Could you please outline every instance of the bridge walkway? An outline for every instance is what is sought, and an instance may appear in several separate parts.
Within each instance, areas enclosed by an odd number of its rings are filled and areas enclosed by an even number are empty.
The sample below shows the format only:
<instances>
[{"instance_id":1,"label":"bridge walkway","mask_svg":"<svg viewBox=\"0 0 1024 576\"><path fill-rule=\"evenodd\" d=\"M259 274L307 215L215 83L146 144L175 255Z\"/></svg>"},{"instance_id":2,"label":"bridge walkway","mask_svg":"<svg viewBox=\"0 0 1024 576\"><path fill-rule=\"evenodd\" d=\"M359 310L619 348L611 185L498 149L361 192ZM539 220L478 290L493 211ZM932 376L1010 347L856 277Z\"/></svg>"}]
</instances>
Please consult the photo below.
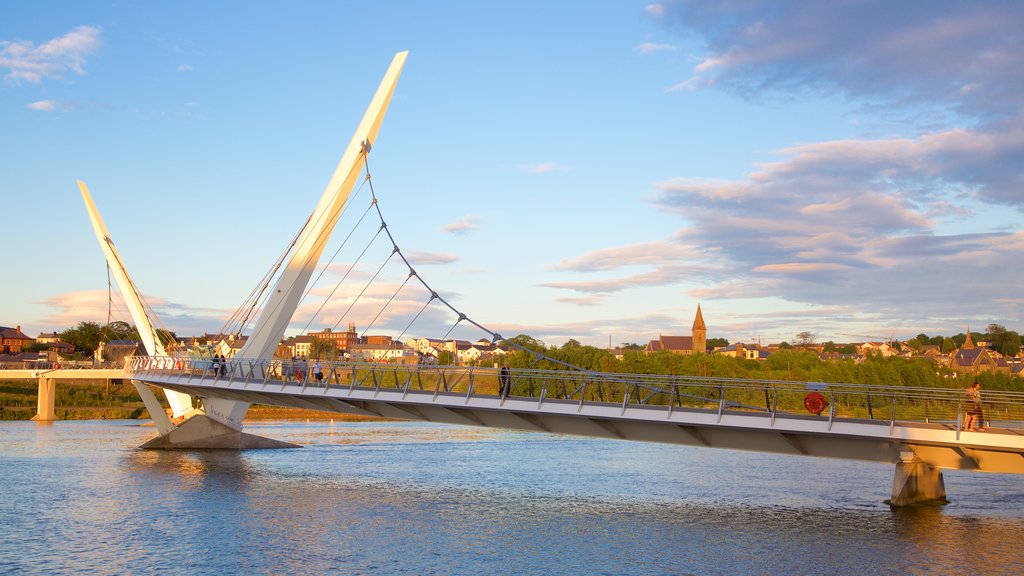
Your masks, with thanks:
<instances>
[{"instance_id":1,"label":"bridge walkway","mask_svg":"<svg viewBox=\"0 0 1024 576\"><path fill-rule=\"evenodd\" d=\"M172 358L136 357L128 363L126 370L133 379L201 397L215 397L254 403L393 418L734 449L898 463L915 459L937 468L1024 474L1024 394L988 391L983 395L988 429L984 432L959 430L965 415L964 394L960 389L929 389L824 383L726 379L545 370L511 369L506 392L501 392L501 371L493 368L324 362L319 381L308 363L273 360L232 359L222 370L211 371L209 361ZM823 396L827 407L818 415L806 412L808 396Z\"/></svg>"}]
</instances>

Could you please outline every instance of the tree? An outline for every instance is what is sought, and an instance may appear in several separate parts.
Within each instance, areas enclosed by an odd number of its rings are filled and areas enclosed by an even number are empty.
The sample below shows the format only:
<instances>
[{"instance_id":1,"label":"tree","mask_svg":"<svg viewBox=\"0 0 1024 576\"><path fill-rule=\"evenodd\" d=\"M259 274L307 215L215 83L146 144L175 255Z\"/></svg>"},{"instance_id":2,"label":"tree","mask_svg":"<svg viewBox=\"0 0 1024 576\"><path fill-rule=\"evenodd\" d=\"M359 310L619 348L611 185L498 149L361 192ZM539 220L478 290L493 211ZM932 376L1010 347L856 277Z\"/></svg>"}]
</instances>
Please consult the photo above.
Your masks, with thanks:
<instances>
[{"instance_id":1,"label":"tree","mask_svg":"<svg viewBox=\"0 0 1024 576\"><path fill-rule=\"evenodd\" d=\"M997 324L990 324L987 328L985 335L985 340L989 342L991 348L1005 355L1012 356L1016 355L1021 349L1021 336L1016 332L1007 330L1004 326Z\"/></svg>"},{"instance_id":2,"label":"tree","mask_svg":"<svg viewBox=\"0 0 1024 576\"><path fill-rule=\"evenodd\" d=\"M823 344L823 348L824 352L832 353L836 351L837 347L834 342L830 340Z\"/></svg>"},{"instance_id":3,"label":"tree","mask_svg":"<svg viewBox=\"0 0 1024 576\"><path fill-rule=\"evenodd\" d=\"M957 349L957 345L952 338L947 337L943 340L942 344L941 353L947 354L952 352Z\"/></svg>"},{"instance_id":4,"label":"tree","mask_svg":"<svg viewBox=\"0 0 1024 576\"><path fill-rule=\"evenodd\" d=\"M521 334L507 340L528 349L538 352L543 352L545 348L545 343L525 334Z\"/></svg>"},{"instance_id":5,"label":"tree","mask_svg":"<svg viewBox=\"0 0 1024 576\"><path fill-rule=\"evenodd\" d=\"M135 327L123 321L113 321L103 327L102 332L104 341L117 340L140 340L139 334Z\"/></svg>"},{"instance_id":6,"label":"tree","mask_svg":"<svg viewBox=\"0 0 1024 576\"><path fill-rule=\"evenodd\" d=\"M103 328L96 322L83 321L74 327L65 330L60 333L61 340L75 346L76 350L88 355L93 353L103 339Z\"/></svg>"},{"instance_id":7,"label":"tree","mask_svg":"<svg viewBox=\"0 0 1024 576\"><path fill-rule=\"evenodd\" d=\"M729 341L724 338L710 338L706 340L707 348L710 350L716 348L729 346Z\"/></svg>"},{"instance_id":8,"label":"tree","mask_svg":"<svg viewBox=\"0 0 1024 576\"><path fill-rule=\"evenodd\" d=\"M315 336L311 338L310 345L310 356L315 359L334 360L337 354L337 349L335 344L331 340L320 338Z\"/></svg>"},{"instance_id":9,"label":"tree","mask_svg":"<svg viewBox=\"0 0 1024 576\"><path fill-rule=\"evenodd\" d=\"M796 341L797 345L802 346L808 346L814 344L816 339L816 335L809 331L802 331L796 335Z\"/></svg>"}]
</instances>

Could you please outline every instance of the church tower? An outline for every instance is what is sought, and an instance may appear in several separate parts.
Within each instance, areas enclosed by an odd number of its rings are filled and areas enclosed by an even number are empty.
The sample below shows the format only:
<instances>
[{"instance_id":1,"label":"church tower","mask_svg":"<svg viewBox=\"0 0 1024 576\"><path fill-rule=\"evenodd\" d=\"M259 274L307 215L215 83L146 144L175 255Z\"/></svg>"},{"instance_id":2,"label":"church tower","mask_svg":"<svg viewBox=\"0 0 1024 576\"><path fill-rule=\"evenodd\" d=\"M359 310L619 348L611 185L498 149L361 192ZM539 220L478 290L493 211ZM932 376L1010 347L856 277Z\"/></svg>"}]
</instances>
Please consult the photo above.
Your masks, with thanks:
<instances>
[{"instance_id":1,"label":"church tower","mask_svg":"<svg viewBox=\"0 0 1024 576\"><path fill-rule=\"evenodd\" d=\"M706 327L699 303L692 329L692 349L694 354L702 354L707 352L706 337Z\"/></svg>"},{"instance_id":2,"label":"church tower","mask_svg":"<svg viewBox=\"0 0 1024 576\"><path fill-rule=\"evenodd\" d=\"M971 349L975 348L975 344L973 342L971 335L970 329L968 324L966 335L966 339L964 343L961 347L961 349Z\"/></svg>"}]
</instances>

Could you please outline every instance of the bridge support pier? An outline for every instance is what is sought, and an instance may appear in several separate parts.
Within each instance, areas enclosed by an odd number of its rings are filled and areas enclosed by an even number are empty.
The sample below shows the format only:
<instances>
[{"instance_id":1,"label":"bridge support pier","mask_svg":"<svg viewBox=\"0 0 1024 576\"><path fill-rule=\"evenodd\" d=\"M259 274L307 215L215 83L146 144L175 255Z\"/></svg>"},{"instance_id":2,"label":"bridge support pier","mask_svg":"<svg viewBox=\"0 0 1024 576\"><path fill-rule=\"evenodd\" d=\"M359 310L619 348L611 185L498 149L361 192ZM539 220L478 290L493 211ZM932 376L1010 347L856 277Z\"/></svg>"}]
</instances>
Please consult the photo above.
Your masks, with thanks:
<instances>
[{"instance_id":1,"label":"bridge support pier","mask_svg":"<svg viewBox=\"0 0 1024 576\"><path fill-rule=\"evenodd\" d=\"M896 463L892 492L892 498L888 501L889 505L894 507L901 506L927 504L943 504L948 502L941 470L921 460L914 455Z\"/></svg>"},{"instance_id":2,"label":"bridge support pier","mask_svg":"<svg viewBox=\"0 0 1024 576\"><path fill-rule=\"evenodd\" d=\"M55 389L56 381L41 375L38 379L37 410L37 414L31 419L37 421L53 421L57 420L55 412Z\"/></svg>"},{"instance_id":3,"label":"bridge support pier","mask_svg":"<svg viewBox=\"0 0 1024 576\"><path fill-rule=\"evenodd\" d=\"M140 446L145 449L164 449L168 450L185 449L248 449L271 448L296 448L300 446L290 443L271 439L242 432L204 414L199 414L189 418L168 433L156 437Z\"/></svg>"}]
</instances>

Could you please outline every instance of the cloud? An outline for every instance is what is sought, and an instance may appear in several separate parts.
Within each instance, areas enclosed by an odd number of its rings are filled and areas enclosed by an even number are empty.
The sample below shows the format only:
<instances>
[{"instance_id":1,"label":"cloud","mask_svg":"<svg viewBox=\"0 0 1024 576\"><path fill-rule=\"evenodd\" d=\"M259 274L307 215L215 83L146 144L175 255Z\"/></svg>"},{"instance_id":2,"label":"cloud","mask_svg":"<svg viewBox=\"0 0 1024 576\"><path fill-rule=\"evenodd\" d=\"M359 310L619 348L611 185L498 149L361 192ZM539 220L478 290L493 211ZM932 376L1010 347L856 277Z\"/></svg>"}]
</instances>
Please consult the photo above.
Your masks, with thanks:
<instances>
[{"instance_id":1,"label":"cloud","mask_svg":"<svg viewBox=\"0 0 1024 576\"><path fill-rule=\"evenodd\" d=\"M479 224L480 218L473 215L467 215L451 223L444 225L439 228L441 231L457 235L461 235L473 230L479 229Z\"/></svg>"},{"instance_id":2,"label":"cloud","mask_svg":"<svg viewBox=\"0 0 1024 576\"><path fill-rule=\"evenodd\" d=\"M935 223L927 216L937 199L951 203L961 187L950 185L963 167L949 165L938 152L949 147L963 149L957 137L938 136L917 141L834 142L788 148L780 161L767 164L741 181L701 182L685 179L664 182L655 201L660 208L677 213L687 224L676 233L676 240L714 253L723 272L718 281L689 291L693 298L745 299L773 297L816 306L848 305L896 318L960 318L987 313L996 301L1014 296L1010 288L1024 281L1024 273L1010 263L1024 258L1024 236L1016 232L992 232L952 235L935 234ZM994 193L992 188L978 189L975 197L986 197L993 202L1014 200ZM1010 309L1007 318L1020 318L1020 310ZM985 278L985 283L969 282L970 278Z\"/></svg>"},{"instance_id":3,"label":"cloud","mask_svg":"<svg viewBox=\"0 0 1024 576\"><path fill-rule=\"evenodd\" d=\"M602 295L590 295L588 296L573 296L559 297L554 300L565 303L574 304L578 306L585 306L589 307L601 305L606 300Z\"/></svg>"},{"instance_id":4,"label":"cloud","mask_svg":"<svg viewBox=\"0 0 1024 576\"><path fill-rule=\"evenodd\" d=\"M662 52L673 52L679 49L675 45L669 44L661 44L648 42L636 46L635 50L642 54L650 54Z\"/></svg>"},{"instance_id":5,"label":"cloud","mask_svg":"<svg viewBox=\"0 0 1024 576\"><path fill-rule=\"evenodd\" d=\"M671 27L700 35L708 48L691 76L676 86L719 86L750 97L762 97L767 92L791 96L809 92L838 91L855 98L898 104L903 107L923 104L947 106L962 114L979 117L1012 114L1019 108L1024 81L1018 58L1024 50L1024 5L993 0L937 6L932 3L873 0L837 4L806 0L781 3L765 0L752 0L739 3L672 2L651 13Z\"/></svg>"},{"instance_id":6,"label":"cloud","mask_svg":"<svg viewBox=\"0 0 1024 576\"><path fill-rule=\"evenodd\" d=\"M523 170L529 173L537 174L557 172L568 172L572 169L570 167L553 162L545 162L540 164L523 166Z\"/></svg>"},{"instance_id":7,"label":"cloud","mask_svg":"<svg viewBox=\"0 0 1024 576\"><path fill-rule=\"evenodd\" d=\"M55 310L38 322L55 330L72 327L84 321L106 324L108 312L108 304L111 304L111 319L134 323L119 293L114 292L112 302L108 302L108 293L105 289L64 293L46 298L38 302ZM220 328L230 311L213 308L199 308L171 302L159 297L143 296L156 314L154 321L158 327L164 327L180 335L197 334L207 331L214 331Z\"/></svg>"},{"instance_id":8,"label":"cloud","mask_svg":"<svg viewBox=\"0 0 1024 576\"><path fill-rule=\"evenodd\" d=\"M180 64L176 67L176 71L180 73L185 73L193 71L193 67L191 65L185 64Z\"/></svg>"},{"instance_id":9,"label":"cloud","mask_svg":"<svg viewBox=\"0 0 1024 576\"><path fill-rule=\"evenodd\" d=\"M450 264L461 260L457 255L441 253L417 252L411 252L406 255L411 264L416 265L437 265Z\"/></svg>"},{"instance_id":10,"label":"cloud","mask_svg":"<svg viewBox=\"0 0 1024 576\"><path fill-rule=\"evenodd\" d=\"M27 40L7 41L0 41L0 68L8 69L5 80L16 82L23 81L37 84L46 78L58 78L69 71L79 75L85 74L84 65L86 57L96 52L100 45L100 28L90 26L79 26L63 36L48 41L38 46Z\"/></svg>"},{"instance_id":11,"label":"cloud","mask_svg":"<svg viewBox=\"0 0 1024 576\"><path fill-rule=\"evenodd\" d=\"M49 100L41 100L26 105L26 108L36 111L49 112L60 110L61 111L74 111L78 106L72 102Z\"/></svg>"}]
</instances>

